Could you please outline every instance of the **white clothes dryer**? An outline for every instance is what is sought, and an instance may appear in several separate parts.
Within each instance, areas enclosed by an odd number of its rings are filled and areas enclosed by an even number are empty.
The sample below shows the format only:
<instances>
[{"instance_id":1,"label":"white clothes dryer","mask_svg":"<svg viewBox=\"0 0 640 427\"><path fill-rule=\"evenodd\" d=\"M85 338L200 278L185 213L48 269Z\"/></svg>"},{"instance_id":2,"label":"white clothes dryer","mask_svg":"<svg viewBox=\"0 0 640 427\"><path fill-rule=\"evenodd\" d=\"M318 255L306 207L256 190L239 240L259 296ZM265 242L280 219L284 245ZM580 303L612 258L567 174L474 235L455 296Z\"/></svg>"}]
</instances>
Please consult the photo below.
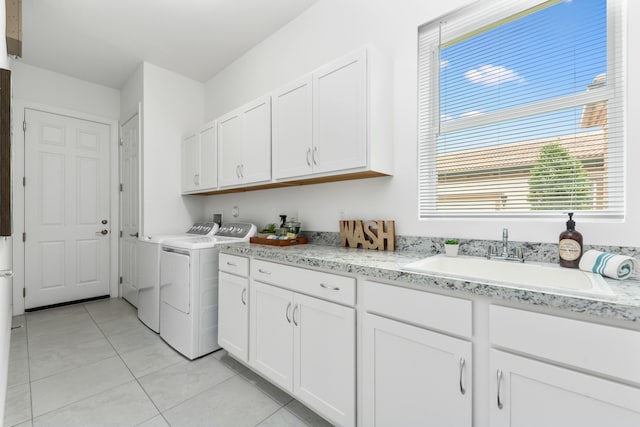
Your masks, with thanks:
<instances>
[{"instance_id":1,"label":"white clothes dryer","mask_svg":"<svg viewBox=\"0 0 640 427\"><path fill-rule=\"evenodd\" d=\"M159 314L159 308L160 304L159 295L159 284L161 244L166 240L187 237L209 236L215 234L219 228L218 224L211 222L204 222L200 223L196 223L185 233L174 235L141 236L138 240L136 247L136 272L138 292L138 318L148 327L156 333L160 333Z\"/></svg>"},{"instance_id":2,"label":"white clothes dryer","mask_svg":"<svg viewBox=\"0 0 640 427\"><path fill-rule=\"evenodd\" d=\"M170 239L163 242L160 258L160 337L176 350L191 360L221 348L218 344L218 245L239 242L248 242L251 236L255 235L257 229L255 225L246 223L222 224L215 236Z\"/></svg>"}]
</instances>

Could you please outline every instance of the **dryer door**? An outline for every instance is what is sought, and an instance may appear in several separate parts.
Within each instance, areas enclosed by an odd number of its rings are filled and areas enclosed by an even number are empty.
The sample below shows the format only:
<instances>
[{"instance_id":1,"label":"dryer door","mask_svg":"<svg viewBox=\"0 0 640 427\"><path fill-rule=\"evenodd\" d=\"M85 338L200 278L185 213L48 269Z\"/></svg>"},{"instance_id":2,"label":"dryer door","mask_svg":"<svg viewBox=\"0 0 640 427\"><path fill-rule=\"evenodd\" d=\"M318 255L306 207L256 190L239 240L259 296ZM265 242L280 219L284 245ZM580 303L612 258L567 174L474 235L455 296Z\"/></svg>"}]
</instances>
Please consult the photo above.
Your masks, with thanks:
<instances>
[{"instance_id":1,"label":"dryer door","mask_svg":"<svg viewBox=\"0 0 640 427\"><path fill-rule=\"evenodd\" d=\"M160 262L160 301L186 314L190 313L190 258L189 253L175 250L163 247Z\"/></svg>"}]
</instances>

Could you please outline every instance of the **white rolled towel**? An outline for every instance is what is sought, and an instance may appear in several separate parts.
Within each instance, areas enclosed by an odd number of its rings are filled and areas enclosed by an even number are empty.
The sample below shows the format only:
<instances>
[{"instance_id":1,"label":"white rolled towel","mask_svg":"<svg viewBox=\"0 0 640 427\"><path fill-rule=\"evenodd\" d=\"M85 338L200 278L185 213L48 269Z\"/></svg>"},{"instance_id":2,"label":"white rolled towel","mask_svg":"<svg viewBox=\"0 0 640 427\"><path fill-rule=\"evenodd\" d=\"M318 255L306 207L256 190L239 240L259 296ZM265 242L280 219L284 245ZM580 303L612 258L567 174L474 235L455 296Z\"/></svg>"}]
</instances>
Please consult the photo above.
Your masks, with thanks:
<instances>
[{"instance_id":1,"label":"white rolled towel","mask_svg":"<svg viewBox=\"0 0 640 427\"><path fill-rule=\"evenodd\" d=\"M622 280L626 279L635 273L639 266L638 260L629 256L621 255L593 250L589 250L583 254L579 264L579 268L585 271L597 273L612 278Z\"/></svg>"}]
</instances>

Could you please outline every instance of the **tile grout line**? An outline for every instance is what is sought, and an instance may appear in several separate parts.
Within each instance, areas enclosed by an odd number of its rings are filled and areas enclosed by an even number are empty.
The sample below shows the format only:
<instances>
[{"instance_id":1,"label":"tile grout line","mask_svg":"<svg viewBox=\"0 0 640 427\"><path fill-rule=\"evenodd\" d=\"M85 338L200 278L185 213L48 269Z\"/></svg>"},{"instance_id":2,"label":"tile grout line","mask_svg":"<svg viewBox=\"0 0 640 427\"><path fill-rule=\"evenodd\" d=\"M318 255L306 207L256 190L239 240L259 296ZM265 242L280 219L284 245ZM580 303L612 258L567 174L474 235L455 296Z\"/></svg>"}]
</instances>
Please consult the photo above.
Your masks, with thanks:
<instances>
[{"instance_id":1,"label":"tile grout line","mask_svg":"<svg viewBox=\"0 0 640 427\"><path fill-rule=\"evenodd\" d=\"M103 335L118 357L132 376L134 380L157 411L159 413L152 417L147 420L145 420L136 425L139 425L154 418L159 415L161 416L166 423L170 426L170 424L162 412L158 407L146 390L140 382L138 377L135 375L122 357L122 355L114 346L98 323L88 310L87 311L93 322ZM180 362L175 363L168 366L173 366Z\"/></svg>"}]
</instances>

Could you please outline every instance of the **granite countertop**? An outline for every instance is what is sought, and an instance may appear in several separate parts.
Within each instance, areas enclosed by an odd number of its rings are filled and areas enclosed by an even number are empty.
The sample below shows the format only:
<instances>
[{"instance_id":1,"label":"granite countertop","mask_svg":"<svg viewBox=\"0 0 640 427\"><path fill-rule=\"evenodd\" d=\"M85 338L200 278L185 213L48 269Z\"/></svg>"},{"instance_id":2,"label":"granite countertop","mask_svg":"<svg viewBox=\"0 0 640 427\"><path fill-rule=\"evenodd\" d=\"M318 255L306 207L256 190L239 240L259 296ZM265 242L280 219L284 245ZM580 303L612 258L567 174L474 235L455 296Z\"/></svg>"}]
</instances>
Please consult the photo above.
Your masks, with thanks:
<instances>
[{"instance_id":1,"label":"granite countertop","mask_svg":"<svg viewBox=\"0 0 640 427\"><path fill-rule=\"evenodd\" d=\"M621 281L606 279L616 297L615 301L601 300L586 297L568 296L545 291L514 288L488 283L460 280L400 270L403 265L431 256L423 253L406 251L390 252L308 244L290 247L281 247L244 243L220 245L221 252L258 258L278 262L327 270L361 276L376 280L389 280L414 289L455 291L464 294L478 295L532 305L551 307L606 318L622 320L640 323L640 281L634 280Z\"/></svg>"}]
</instances>

